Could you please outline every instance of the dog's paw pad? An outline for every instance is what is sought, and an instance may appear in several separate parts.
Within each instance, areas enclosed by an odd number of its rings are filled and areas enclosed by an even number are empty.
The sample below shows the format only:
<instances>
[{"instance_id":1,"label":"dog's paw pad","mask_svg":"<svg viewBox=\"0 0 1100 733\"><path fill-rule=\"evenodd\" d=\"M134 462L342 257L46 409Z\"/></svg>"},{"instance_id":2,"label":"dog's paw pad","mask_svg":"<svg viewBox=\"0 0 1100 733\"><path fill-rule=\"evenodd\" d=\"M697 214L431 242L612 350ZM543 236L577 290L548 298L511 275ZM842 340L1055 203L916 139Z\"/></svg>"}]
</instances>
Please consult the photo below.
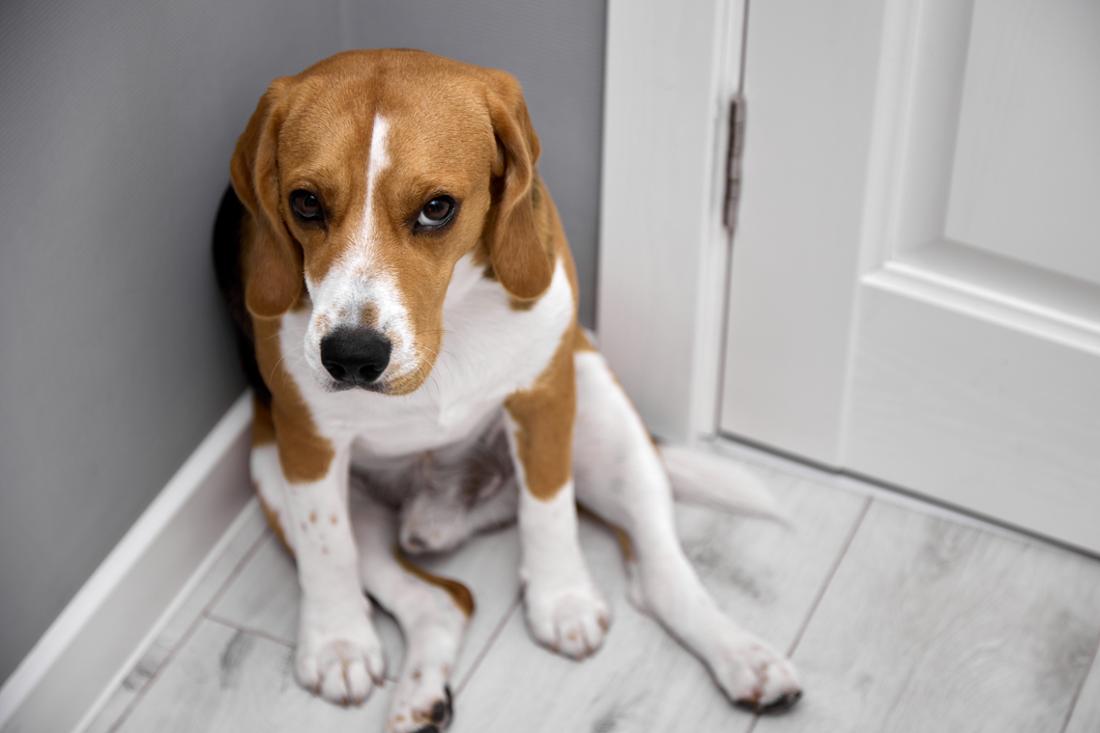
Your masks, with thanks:
<instances>
[{"instance_id":1,"label":"dog's paw pad","mask_svg":"<svg viewBox=\"0 0 1100 733\"><path fill-rule=\"evenodd\" d=\"M540 643L557 652L574 659L582 659L594 653L602 644L611 620L607 604L591 586L584 585L574 588L548 591L529 585L526 592L526 607L528 624L536 640Z\"/></svg>"}]
</instances>

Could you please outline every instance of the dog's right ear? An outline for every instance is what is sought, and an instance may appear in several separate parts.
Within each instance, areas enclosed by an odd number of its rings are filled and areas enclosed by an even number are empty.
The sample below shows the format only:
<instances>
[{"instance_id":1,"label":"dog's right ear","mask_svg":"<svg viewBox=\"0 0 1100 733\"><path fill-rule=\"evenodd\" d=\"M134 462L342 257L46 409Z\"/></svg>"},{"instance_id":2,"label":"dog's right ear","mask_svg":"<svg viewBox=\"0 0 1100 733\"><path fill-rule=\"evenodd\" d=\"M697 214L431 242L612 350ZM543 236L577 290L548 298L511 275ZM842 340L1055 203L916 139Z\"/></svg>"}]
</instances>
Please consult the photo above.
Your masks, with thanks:
<instances>
[{"instance_id":1,"label":"dog's right ear","mask_svg":"<svg viewBox=\"0 0 1100 733\"><path fill-rule=\"evenodd\" d=\"M251 238L245 245L243 266L245 275L245 305L252 315L264 318L275 317L289 310L300 297L303 279L302 250L288 231L281 213L281 196L279 191L277 145L278 132L285 116L285 100L288 83L283 79L275 79L261 98L237 144L230 165L232 187L252 218Z\"/></svg>"},{"instance_id":2,"label":"dog's right ear","mask_svg":"<svg viewBox=\"0 0 1100 733\"><path fill-rule=\"evenodd\" d=\"M498 151L497 159L492 172L498 183L499 189L486 229L491 264L496 278L515 298L526 300L538 297L550 286L554 272L554 254L540 235L536 220L535 202L537 177L535 168L540 152L539 141L531 122L519 82L512 75L490 69L487 103Z\"/></svg>"}]
</instances>

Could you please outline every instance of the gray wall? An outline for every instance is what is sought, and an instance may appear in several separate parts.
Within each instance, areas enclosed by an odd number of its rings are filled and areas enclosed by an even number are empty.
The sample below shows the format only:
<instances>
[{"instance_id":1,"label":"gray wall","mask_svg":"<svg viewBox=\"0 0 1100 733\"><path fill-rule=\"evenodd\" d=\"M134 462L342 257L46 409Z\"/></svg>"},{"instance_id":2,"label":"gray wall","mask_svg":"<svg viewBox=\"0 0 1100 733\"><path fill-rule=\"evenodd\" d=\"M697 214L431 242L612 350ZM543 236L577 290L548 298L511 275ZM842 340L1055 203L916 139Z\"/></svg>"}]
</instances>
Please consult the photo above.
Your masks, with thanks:
<instances>
[{"instance_id":1,"label":"gray wall","mask_svg":"<svg viewBox=\"0 0 1100 733\"><path fill-rule=\"evenodd\" d=\"M5 678L242 389L227 327L212 284L207 241L233 143L267 81L348 46L414 46L513 71L527 87L532 114L544 141L543 170L561 210L580 263L585 321L592 322L598 190L604 15L604 0L431 2L313 4L280 0L99 0L93 3L58 0L7 0L0 4L0 584L0 679Z\"/></svg>"}]
</instances>

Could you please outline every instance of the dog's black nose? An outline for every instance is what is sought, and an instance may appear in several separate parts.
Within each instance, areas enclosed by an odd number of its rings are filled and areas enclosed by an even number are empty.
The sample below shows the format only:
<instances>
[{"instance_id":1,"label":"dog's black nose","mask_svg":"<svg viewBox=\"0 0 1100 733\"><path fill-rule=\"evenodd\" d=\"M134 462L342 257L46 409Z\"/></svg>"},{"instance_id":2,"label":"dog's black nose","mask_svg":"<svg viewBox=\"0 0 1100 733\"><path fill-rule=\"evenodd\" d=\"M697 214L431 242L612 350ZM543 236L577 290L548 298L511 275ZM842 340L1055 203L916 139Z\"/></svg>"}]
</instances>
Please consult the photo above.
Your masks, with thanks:
<instances>
[{"instance_id":1,"label":"dog's black nose","mask_svg":"<svg viewBox=\"0 0 1100 733\"><path fill-rule=\"evenodd\" d=\"M383 335L372 328L339 328L323 338L320 345L321 363L334 379L344 384L359 386L371 385L383 372L389 363L392 343Z\"/></svg>"}]
</instances>

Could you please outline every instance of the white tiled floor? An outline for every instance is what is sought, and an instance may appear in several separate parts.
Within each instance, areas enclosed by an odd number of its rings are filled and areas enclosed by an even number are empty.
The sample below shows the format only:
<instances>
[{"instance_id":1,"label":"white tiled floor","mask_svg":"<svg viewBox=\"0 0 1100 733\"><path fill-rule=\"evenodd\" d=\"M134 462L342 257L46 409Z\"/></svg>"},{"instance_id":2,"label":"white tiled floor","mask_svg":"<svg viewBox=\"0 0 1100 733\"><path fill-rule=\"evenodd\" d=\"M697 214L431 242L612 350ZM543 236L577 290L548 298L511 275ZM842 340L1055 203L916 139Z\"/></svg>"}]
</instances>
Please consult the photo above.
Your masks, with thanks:
<instances>
[{"instance_id":1,"label":"white tiled floor","mask_svg":"<svg viewBox=\"0 0 1100 733\"><path fill-rule=\"evenodd\" d=\"M618 548L602 527L585 522L581 539L594 574L614 604L615 622L604 650L579 665L552 655L530 642L519 610L514 529L486 536L428 567L466 582L479 602L456 677L456 731L641 732L670 731L996 731L1096 733L1100 728L1100 561L913 501L893 497L789 463L741 450L765 477L792 519L792 527L685 506L677 509L682 541L711 591L741 622L792 653L807 686L804 700L787 716L756 718L729 705L698 663L657 625L626 602ZM390 685L359 709L341 709L312 698L293 682L291 663L298 595L293 567L252 506L232 542L97 715L88 730L167 733L174 731L381 731ZM396 626L383 616L378 622L393 670L401 661L401 641Z\"/></svg>"}]
</instances>

